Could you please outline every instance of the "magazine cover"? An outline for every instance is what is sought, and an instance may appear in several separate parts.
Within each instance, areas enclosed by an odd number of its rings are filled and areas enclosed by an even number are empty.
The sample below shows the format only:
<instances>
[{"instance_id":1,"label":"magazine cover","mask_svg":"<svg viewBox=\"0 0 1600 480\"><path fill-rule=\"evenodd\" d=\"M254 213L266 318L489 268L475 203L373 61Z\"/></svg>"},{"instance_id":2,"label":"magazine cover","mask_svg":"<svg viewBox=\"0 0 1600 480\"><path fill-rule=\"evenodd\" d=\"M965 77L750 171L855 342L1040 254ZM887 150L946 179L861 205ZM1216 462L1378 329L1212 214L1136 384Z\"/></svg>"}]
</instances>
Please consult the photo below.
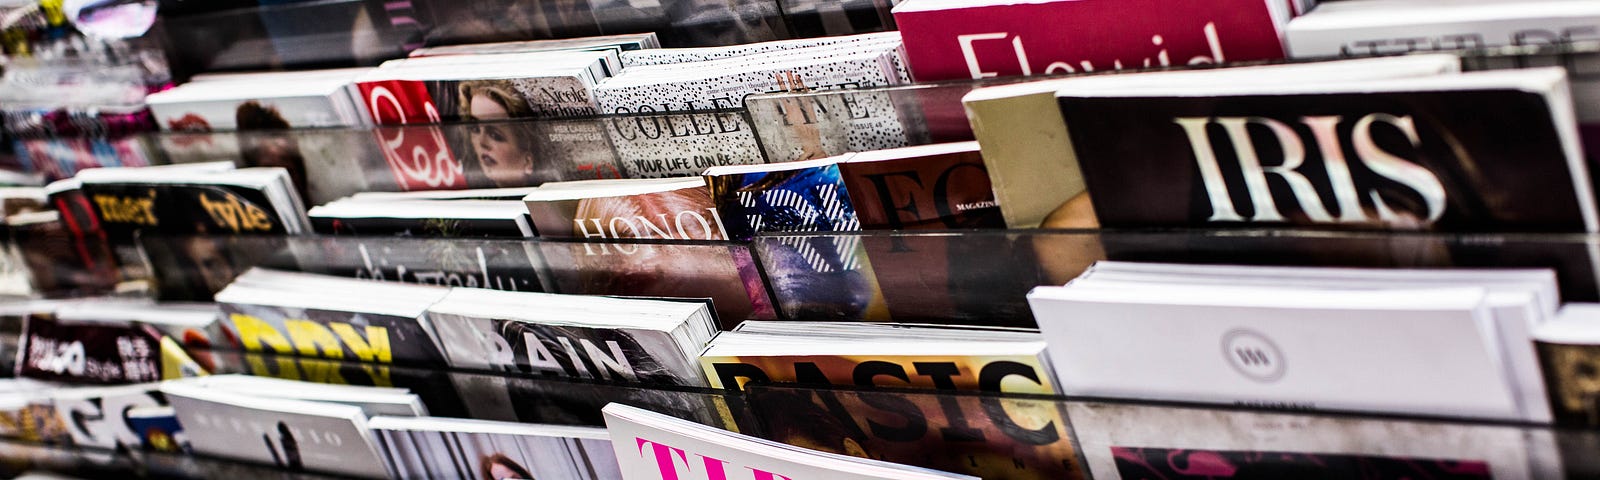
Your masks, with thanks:
<instances>
[{"instance_id":1,"label":"magazine cover","mask_svg":"<svg viewBox=\"0 0 1600 480\"><path fill-rule=\"evenodd\" d=\"M920 122L919 107L908 101L910 92L893 89L858 90L765 94L748 97L745 104L769 161L773 163L807 160L853 152L862 152L927 143L926 122ZM961 121L967 123L963 114Z\"/></svg>"},{"instance_id":2,"label":"magazine cover","mask_svg":"<svg viewBox=\"0 0 1600 480\"><path fill-rule=\"evenodd\" d=\"M752 125L746 117L738 113L673 113L650 110L638 112L618 112L629 116L615 116L604 120L625 178L658 178L694 176L713 166L761 164L767 162Z\"/></svg>"},{"instance_id":3,"label":"magazine cover","mask_svg":"<svg viewBox=\"0 0 1600 480\"><path fill-rule=\"evenodd\" d=\"M712 243L674 245L670 244L563 242L546 241L536 244L549 293L651 297L710 298L725 329L730 329L743 319L776 319L766 287L747 246Z\"/></svg>"},{"instance_id":4,"label":"magazine cover","mask_svg":"<svg viewBox=\"0 0 1600 480\"><path fill-rule=\"evenodd\" d=\"M1508 89L1468 91L1424 91L1287 95L1244 95L1215 97L1059 98L1100 225L1107 227L1241 227L1298 226L1462 232L1594 232L1593 199L1582 158L1570 158L1564 144L1566 127L1552 120L1552 101L1541 92ZM1481 72L1474 75L1533 74L1534 69L1514 72Z\"/></svg>"},{"instance_id":5,"label":"magazine cover","mask_svg":"<svg viewBox=\"0 0 1600 480\"><path fill-rule=\"evenodd\" d=\"M596 239L626 239L630 238L717 241L731 238L708 188L696 181L691 181L694 185L660 192L615 196L595 196L575 199L526 201L531 219L541 237Z\"/></svg>"},{"instance_id":6,"label":"magazine cover","mask_svg":"<svg viewBox=\"0 0 1600 480\"><path fill-rule=\"evenodd\" d=\"M175 413L170 407L142 407L126 411L125 415L128 426L140 438L143 448L149 451L169 453L183 453L188 451L189 446Z\"/></svg>"},{"instance_id":7,"label":"magazine cover","mask_svg":"<svg viewBox=\"0 0 1600 480\"><path fill-rule=\"evenodd\" d=\"M732 239L747 239L762 232L823 232L860 230L861 224L840 176L840 167L837 163L787 170L706 176L713 200Z\"/></svg>"},{"instance_id":8,"label":"magazine cover","mask_svg":"<svg viewBox=\"0 0 1600 480\"><path fill-rule=\"evenodd\" d=\"M869 235L815 235L765 236L754 241L751 248L759 255L777 307L783 311L785 318L888 321L889 317L870 262L861 242Z\"/></svg>"},{"instance_id":9,"label":"magazine cover","mask_svg":"<svg viewBox=\"0 0 1600 480\"><path fill-rule=\"evenodd\" d=\"M455 212L440 212L441 217L431 218L399 218L406 212L394 211L393 216L324 216L328 213L314 209L309 213L313 231L323 235L424 237L437 238L524 238L527 233L523 231L524 225L516 219L492 218L446 218Z\"/></svg>"},{"instance_id":10,"label":"magazine cover","mask_svg":"<svg viewBox=\"0 0 1600 480\"><path fill-rule=\"evenodd\" d=\"M312 356L374 363L442 367L448 366L437 343L420 318L406 318L380 314L227 303L220 303L228 332L246 351Z\"/></svg>"},{"instance_id":11,"label":"magazine cover","mask_svg":"<svg viewBox=\"0 0 1600 480\"><path fill-rule=\"evenodd\" d=\"M138 450L146 443L143 431L134 427L129 412L135 409L167 406L155 383L146 384L118 387L69 389L54 393L54 409L72 437L73 445L113 450L120 448Z\"/></svg>"},{"instance_id":12,"label":"magazine cover","mask_svg":"<svg viewBox=\"0 0 1600 480\"><path fill-rule=\"evenodd\" d=\"M279 207L274 204L267 192L270 187L260 189L220 184L155 185L131 183L86 184L82 189L96 206L96 213L113 241L132 237L135 230L157 231L166 234L249 234L282 235L289 233L287 223L299 220L282 218Z\"/></svg>"},{"instance_id":13,"label":"magazine cover","mask_svg":"<svg viewBox=\"0 0 1600 480\"><path fill-rule=\"evenodd\" d=\"M873 230L959 229L991 228L1002 229L1006 226L981 153L976 143L948 145L955 148L918 152L916 148L904 150L903 156L885 156L859 157L838 165L840 177L856 207L862 228Z\"/></svg>"},{"instance_id":14,"label":"magazine cover","mask_svg":"<svg viewBox=\"0 0 1600 480\"><path fill-rule=\"evenodd\" d=\"M516 377L499 374L464 372L450 372L450 379L463 398L473 399L467 405L469 418L542 424L604 427L601 409L610 402L622 402L705 424L729 426L736 429L742 425L751 425L743 408L728 409L727 395L698 389L680 390L635 385L611 384L560 377Z\"/></svg>"},{"instance_id":15,"label":"magazine cover","mask_svg":"<svg viewBox=\"0 0 1600 480\"><path fill-rule=\"evenodd\" d=\"M8 408L0 411L0 432L4 432L7 438L48 445L71 445L72 437L62 418L55 413L53 402L47 398L31 399L24 405L20 405L13 409Z\"/></svg>"},{"instance_id":16,"label":"magazine cover","mask_svg":"<svg viewBox=\"0 0 1600 480\"><path fill-rule=\"evenodd\" d=\"M121 278L110 245L102 230L73 230L82 224L74 223L73 212L64 212L59 215L52 213L9 218L7 226L21 259L21 266L26 269L27 281L38 294L48 297L65 297L111 293Z\"/></svg>"},{"instance_id":17,"label":"magazine cover","mask_svg":"<svg viewBox=\"0 0 1600 480\"><path fill-rule=\"evenodd\" d=\"M285 269L289 270L351 278L430 285L530 292L544 291L538 267L532 254L530 244L520 241L499 241L475 239L322 237L318 238L292 237L287 239L292 258Z\"/></svg>"},{"instance_id":18,"label":"magazine cover","mask_svg":"<svg viewBox=\"0 0 1600 480\"><path fill-rule=\"evenodd\" d=\"M890 316L899 322L953 323L988 326L1035 327L1031 311L1023 298L1034 286L1066 283L1072 276L1058 281L1042 276L1042 268L1084 269L1089 263L1076 264L1079 258L1100 259L1098 237L1080 234L1016 234L996 231L991 233L971 232L961 235L933 234L882 234L860 236L862 247L872 264L875 282L881 293Z\"/></svg>"},{"instance_id":19,"label":"magazine cover","mask_svg":"<svg viewBox=\"0 0 1600 480\"><path fill-rule=\"evenodd\" d=\"M711 465L737 467L738 471L751 470L759 478L824 478L842 480L922 480L949 479L974 480L978 477L934 470L918 466L885 462L872 459L830 452L825 445L822 450L784 444L721 429L619 403L612 403L603 409L608 431L622 471L627 478L652 479L677 478L681 470L673 457L715 459Z\"/></svg>"},{"instance_id":20,"label":"magazine cover","mask_svg":"<svg viewBox=\"0 0 1600 480\"><path fill-rule=\"evenodd\" d=\"M358 84L363 104L379 127L372 131L389 166L395 185L402 191L459 189L468 188L463 165L451 149L443 127L432 125L444 121L444 112L449 111L452 118L459 118L455 111L445 110L456 107L454 95L445 95L439 83L395 81L363 82ZM435 100L450 103L435 104Z\"/></svg>"},{"instance_id":21,"label":"magazine cover","mask_svg":"<svg viewBox=\"0 0 1600 480\"><path fill-rule=\"evenodd\" d=\"M862 387L906 388L1044 394L1048 395L1057 393L1047 366L1041 363L1039 355L1010 355L998 356L956 355L946 356L916 355L770 355L766 356L701 356L700 362L712 387L741 390L751 383L793 383L820 386L851 385Z\"/></svg>"},{"instance_id":22,"label":"magazine cover","mask_svg":"<svg viewBox=\"0 0 1600 480\"><path fill-rule=\"evenodd\" d=\"M235 394L179 382L167 382L160 388L177 413L178 419L196 454L275 466L290 472L320 472L368 478L387 478L388 470L366 425L367 418L360 407L331 403L265 398Z\"/></svg>"},{"instance_id":23,"label":"magazine cover","mask_svg":"<svg viewBox=\"0 0 1600 480\"><path fill-rule=\"evenodd\" d=\"M622 478L609 441L601 430L593 432L601 438L582 438L459 431L453 432L397 429L374 427L375 433L398 478L435 479L544 479L609 480ZM462 428L471 428L471 424L463 423Z\"/></svg>"},{"instance_id":24,"label":"magazine cover","mask_svg":"<svg viewBox=\"0 0 1600 480\"><path fill-rule=\"evenodd\" d=\"M1556 425L1582 427L1600 425L1600 392L1591 386L1590 377L1600 365L1600 353L1595 345L1578 342L1568 343L1540 340L1535 342L1538 353L1541 370L1544 374L1548 398Z\"/></svg>"},{"instance_id":25,"label":"magazine cover","mask_svg":"<svg viewBox=\"0 0 1600 480\"><path fill-rule=\"evenodd\" d=\"M512 80L476 80L457 82L370 82L365 88L381 126L373 130L398 190L526 187L552 181L622 177L618 157L601 120L530 120L541 115L528 106L529 87ZM475 122L446 125L414 125L443 121ZM411 112L406 105L422 105Z\"/></svg>"},{"instance_id":26,"label":"magazine cover","mask_svg":"<svg viewBox=\"0 0 1600 480\"><path fill-rule=\"evenodd\" d=\"M434 368L419 368L363 362L334 360L268 353L224 352L215 352L219 373L234 373L335 385L405 388L418 396L431 415L450 417L469 417L463 399L449 379L446 371Z\"/></svg>"},{"instance_id":27,"label":"magazine cover","mask_svg":"<svg viewBox=\"0 0 1600 480\"><path fill-rule=\"evenodd\" d=\"M287 254L285 247L288 243L287 237L266 236L181 235L175 236L141 235L137 243L149 261L158 299L165 301L211 301L214 295L251 267L281 261Z\"/></svg>"},{"instance_id":28,"label":"magazine cover","mask_svg":"<svg viewBox=\"0 0 1600 480\"><path fill-rule=\"evenodd\" d=\"M162 380L160 334L151 327L133 324L116 324L97 322L62 322L47 314L30 314L25 320L17 376L22 377L74 383L110 384L144 383Z\"/></svg>"},{"instance_id":29,"label":"magazine cover","mask_svg":"<svg viewBox=\"0 0 1600 480\"><path fill-rule=\"evenodd\" d=\"M874 391L818 390L760 386L748 390L749 404L767 439L824 451L989 478L1022 480L1031 479L1086 479L1088 475L1079 462L1070 427L1057 401L1006 399L968 395Z\"/></svg>"},{"instance_id":30,"label":"magazine cover","mask_svg":"<svg viewBox=\"0 0 1600 480\"><path fill-rule=\"evenodd\" d=\"M143 136L134 135L118 137L14 138L12 143L16 159L22 171L42 173L47 181L66 179L85 169L100 167L149 166L156 162L158 153L151 150L143 140Z\"/></svg>"},{"instance_id":31,"label":"magazine cover","mask_svg":"<svg viewBox=\"0 0 1600 480\"><path fill-rule=\"evenodd\" d=\"M438 333L450 360L450 366L457 368L516 372L615 382L695 386L704 385L697 366L684 354L668 332L628 329L613 329L539 324L513 320L468 317L459 315L428 313L429 319Z\"/></svg>"},{"instance_id":32,"label":"magazine cover","mask_svg":"<svg viewBox=\"0 0 1600 480\"><path fill-rule=\"evenodd\" d=\"M475 188L535 186L546 182L616 178L624 178L617 154L606 131L608 119L542 119L537 121L517 120L450 126L450 133L456 141L457 149L467 168L468 181Z\"/></svg>"},{"instance_id":33,"label":"magazine cover","mask_svg":"<svg viewBox=\"0 0 1600 480\"><path fill-rule=\"evenodd\" d=\"M109 292L118 280L118 271L111 248L93 204L83 192L79 183L68 181L53 184L47 188L49 204L59 212L58 222L43 222L18 225L12 220L13 239L22 250L36 289L47 295L53 292L78 291L85 293Z\"/></svg>"}]
</instances>

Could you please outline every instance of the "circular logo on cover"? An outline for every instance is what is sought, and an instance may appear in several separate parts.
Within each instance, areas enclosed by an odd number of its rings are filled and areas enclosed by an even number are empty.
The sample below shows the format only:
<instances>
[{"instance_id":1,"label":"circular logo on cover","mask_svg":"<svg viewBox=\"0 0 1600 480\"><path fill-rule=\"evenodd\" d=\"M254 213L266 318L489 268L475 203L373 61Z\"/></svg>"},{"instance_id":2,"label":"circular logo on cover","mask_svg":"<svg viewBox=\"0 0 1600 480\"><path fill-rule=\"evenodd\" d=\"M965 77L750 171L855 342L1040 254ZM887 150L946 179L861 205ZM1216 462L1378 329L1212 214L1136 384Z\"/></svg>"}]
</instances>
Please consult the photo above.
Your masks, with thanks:
<instances>
[{"instance_id":1,"label":"circular logo on cover","mask_svg":"<svg viewBox=\"0 0 1600 480\"><path fill-rule=\"evenodd\" d=\"M1266 336L1258 332L1246 329L1234 329L1225 334L1222 339L1223 355L1233 369L1246 377L1259 382L1268 383L1274 382L1282 378L1286 370L1286 363L1281 350Z\"/></svg>"}]
</instances>

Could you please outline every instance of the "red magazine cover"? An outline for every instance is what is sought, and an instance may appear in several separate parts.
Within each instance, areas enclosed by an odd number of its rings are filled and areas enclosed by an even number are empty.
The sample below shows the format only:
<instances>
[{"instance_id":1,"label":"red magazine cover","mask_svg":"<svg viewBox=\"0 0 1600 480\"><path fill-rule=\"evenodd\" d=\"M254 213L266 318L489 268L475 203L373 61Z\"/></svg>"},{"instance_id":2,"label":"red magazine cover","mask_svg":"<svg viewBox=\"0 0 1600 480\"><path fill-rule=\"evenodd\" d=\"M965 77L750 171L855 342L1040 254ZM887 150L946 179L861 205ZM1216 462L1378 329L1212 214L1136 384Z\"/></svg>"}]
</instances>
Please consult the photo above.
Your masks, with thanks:
<instances>
[{"instance_id":1,"label":"red magazine cover","mask_svg":"<svg viewBox=\"0 0 1600 480\"><path fill-rule=\"evenodd\" d=\"M990 2L961 5L938 0L909 0L894 9L913 77L918 81L983 78L1022 75L1061 74L1275 59L1285 57L1279 26L1288 19L1290 9L1279 0L1203 0L1176 2L1160 0L1056 0L996 5Z\"/></svg>"},{"instance_id":2,"label":"red magazine cover","mask_svg":"<svg viewBox=\"0 0 1600 480\"><path fill-rule=\"evenodd\" d=\"M373 131L398 186L404 190L425 190L462 189L468 186L461 163L455 158L442 129L436 126L406 126L413 124L438 124L441 116L425 83L413 81L376 81L357 84L365 107L370 113L375 123L388 126L378 128Z\"/></svg>"}]
</instances>

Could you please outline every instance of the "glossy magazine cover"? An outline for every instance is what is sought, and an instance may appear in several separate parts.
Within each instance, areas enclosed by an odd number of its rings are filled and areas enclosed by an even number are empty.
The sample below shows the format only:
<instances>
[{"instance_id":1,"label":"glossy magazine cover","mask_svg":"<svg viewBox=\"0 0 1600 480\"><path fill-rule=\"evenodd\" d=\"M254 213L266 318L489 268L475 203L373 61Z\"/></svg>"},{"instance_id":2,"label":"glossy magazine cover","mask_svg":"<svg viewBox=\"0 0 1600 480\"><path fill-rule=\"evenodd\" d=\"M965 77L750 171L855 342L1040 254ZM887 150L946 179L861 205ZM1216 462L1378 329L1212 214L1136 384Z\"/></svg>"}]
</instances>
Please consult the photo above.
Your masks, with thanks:
<instances>
[{"instance_id":1,"label":"glossy magazine cover","mask_svg":"<svg viewBox=\"0 0 1600 480\"><path fill-rule=\"evenodd\" d=\"M214 235L179 235L175 236L141 235L138 243L149 262L158 298L163 301L211 301L214 295L228 285L240 274L252 267L285 260L287 237L262 235L250 236Z\"/></svg>"},{"instance_id":2,"label":"glossy magazine cover","mask_svg":"<svg viewBox=\"0 0 1600 480\"><path fill-rule=\"evenodd\" d=\"M505 371L615 382L695 386L704 385L698 369L673 340L670 333L638 329L616 329L542 324L513 320L472 317L450 314L428 313L429 318L444 345L452 367L468 369Z\"/></svg>"},{"instance_id":3,"label":"glossy magazine cover","mask_svg":"<svg viewBox=\"0 0 1600 480\"><path fill-rule=\"evenodd\" d=\"M1007 399L977 396L867 391L790 389L779 387L755 387L747 394L751 409L767 439L812 449L977 476L987 479L1030 480L1087 478L1086 472L1081 468L1069 425L1057 402L1041 400Z\"/></svg>"},{"instance_id":4,"label":"glossy magazine cover","mask_svg":"<svg viewBox=\"0 0 1600 480\"><path fill-rule=\"evenodd\" d=\"M702 185L660 192L618 196L598 196L576 199L527 202L529 213L540 237L579 238L589 241L600 239L630 239L699 240L706 241L729 240L730 236L708 189Z\"/></svg>"},{"instance_id":5,"label":"glossy magazine cover","mask_svg":"<svg viewBox=\"0 0 1600 480\"><path fill-rule=\"evenodd\" d=\"M59 321L47 314L28 316L25 320L17 373L19 377L75 383L106 384L121 384L154 382L162 379L160 334L152 327L130 323L74 322Z\"/></svg>"},{"instance_id":6,"label":"glossy magazine cover","mask_svg":"<svg viewBox=\"0 0 1600 480\"><path fill-rule=\"evenodd\" d=\"M713 388L743 389L748 382L794 383L816 385L853 385L863 387L905 388L1047 394L1056 394L1050 372L1038 355L979 356L969 355L772 355L768 356L701 356L700 361ZM864 346L863 351L874 347Z\"/></svg>"},{"instance_id":7,"label":"glossy magazine cover","mask_svg":"<svg viewBox=\"0 0 1600 480\"><path fill-rule=\"evenodd\" d=\"M723 243L666 244L567 242L543 241L536 245L548 291L552 293L654 297L711 298L725 329L732 328L743 319L775 319L772 301L751 254L750 247Z\"/></svg>"},{"instance_id":8,"label":"glossy magazine cover","mask_svg":"<svg viewBox=\"0 0 1600 480\"><path fill-rule=\"evenodd\" d=\"M1566 128L1552 118L1555 103L1542 92L1506 89L1197 97L1059 98L1100 224L1106 227L1244 227L1299 226L1463 232L1594 232L1593 201L1583 158L1568 158L1563 142Z\"/></svg>"},{"instance_id":9,"label":"glossy magazine cover","mask_svg":"<svg viewBox=\"0 0 1600 480\"><path fill-rule=\"evenodd\" d=\"M765 172L706 176L716 206L733 238L746 239L763 232L828 232L861 230L861 224L840 176L840 166L836 164Z\"/></svg>"},{"instance_id":10,"label":"glossy magazine cover","mask_svg":"<svg viewBox=\"0 0 1600 480\"><path fill-rule=\"evenodd\" d=\"M126 449L139 450L145 443L144 432L133 425L133 418L129 416L129 411L139 408L167 406L155 383L123 387L109 387L98 390L81 390L64 392L55 398L55 410L72 437L74 446L101 448L107 450Z\"/></svg>"},{"instance_id":11,"label":"glossy magazine cover","mask_svg":"<svg viewBox=\"0 0 1600 480\"><path fill-rule=\"evenodd\" d=\"M890 317L863 243L868 236L842 235L801 235L757 237L752 246L760 258L774 296L775 305L789 318L886 321Z\"/></svg>"},{"instance_id":12,"label":"glossy magazine cover","mask_svg":"<svg viewBox=\"0 0 1600 480\"><path fill-rule=\"evenodd\" d=\"M287 240L292 259L284 269L350 278L431 285L529 292L543 291L538 269L528 244L521 241L498 241L462 238L441 239L435 238L292 237Z\"/></svg>"},{"instance_id":13,"label":"glossy magazine cover","mask_svg":"<svg viewBox=\"0 0 1600 480\"><path fill-rule=\"evenodd\" d=\"M175 411L195 454L276 466L291 472L320 472L367 478L387 477L387 468L365 423L367 418L359 407L333 403L254 397L189 385L180 390L168 385L162 389Z\"/></svg>"},{"instance_id":14,"label":"glossy magazine cover","mask_svg":"<svg viewBox=\"0 0 1600 480\"><path fill-rule=\"evenodd\" d=\"M450 378L463 397L472 400L466 404L470 418L544 424L604 427L601 408L612 402L628 404L705 424L719 424L726 415L744 415L744 410L731 411L722 407L724 396L697 389L684 390L666 389L642 385L614 384L557 377L530 377L468 372L450 372Z\"/></svg>"},{"instance_id":15,"label":"glossy magazine cover","mask_svg":"<svg viewBox=\"0 0 1600 480\"><path fill-rule=\"evenodd\" d=\"M398 364L437 367L446 366L445 358L434 338L419 318L406 318L380 314L242 304L221 303L227 331L247 351L309 356L386 364Z\"/></svg>"},{"instance_id":16,"label":"glossy magazine cover","mask_svg":"<svg viewBox=\"0 0 1600 480\"><path fill-rule=\"evenodd\" d=\"M873 161L854 161L842 163L838 167L859 215L862 229L877 230L1003 228L1005 223L981 154L974 144L971 150Z\"/></svg>"},{"instance_id":17,"label":"glossy magazine cover","mask_svg":"<svg viewBox=\"0 0 1600 480\"><path fill-rule=\"evenodd\" d=\"M1020 235L996 231L991 233L970 232L960 235L912 235L886 234L861 236L860 241L874 268L876 284L881 292L890 317L900 322L948 323L989 326L1036 327L1023 295L1035 286L1067 283L1094 260L1102 258L1098 238L1088 235ZM1044 275L1045 270L1066 267L1071 273L1058 281Z\"/></svg>"},{"instance_id":18,"label":"glossy magazine cover","mask_svg":"<svg viewBox=\"0 0 1600 480\"><path fill-rule=\"evenodd\" d=\"M698 175L707 168L728 165L753 165L767 162L753 124L746 117L735 112L701 113L659 113L652 109L627 116L615 116L602 120L614 146L624 178L666 178Z\"/></svg>"}]
</instances>

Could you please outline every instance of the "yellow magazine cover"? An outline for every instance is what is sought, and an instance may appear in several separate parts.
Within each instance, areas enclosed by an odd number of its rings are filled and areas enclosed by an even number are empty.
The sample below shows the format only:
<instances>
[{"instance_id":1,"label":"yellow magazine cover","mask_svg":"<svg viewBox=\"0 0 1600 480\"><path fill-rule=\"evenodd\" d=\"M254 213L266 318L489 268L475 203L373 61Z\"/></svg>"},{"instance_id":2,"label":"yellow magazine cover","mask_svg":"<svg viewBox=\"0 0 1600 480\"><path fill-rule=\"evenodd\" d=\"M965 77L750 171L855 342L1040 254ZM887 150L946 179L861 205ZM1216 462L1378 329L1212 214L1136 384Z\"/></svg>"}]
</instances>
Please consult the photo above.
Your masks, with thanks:
<instances>
[{"instance_id":1,"label":"yellow magazine cover","mask_svg":"<svg viewBox=\"0 0 1600 480\"><path fill-rule=\"evenodd\" d=\"M792 383L815 385L845 385L1037 394L1056 394L1057 390L1046 366L1034 355L977 356L969 355L931 356L893 355L795 355L791 356L704 356L700 360L712 387L741 390L750 382Z\"/></svg>"}]
</instances>

